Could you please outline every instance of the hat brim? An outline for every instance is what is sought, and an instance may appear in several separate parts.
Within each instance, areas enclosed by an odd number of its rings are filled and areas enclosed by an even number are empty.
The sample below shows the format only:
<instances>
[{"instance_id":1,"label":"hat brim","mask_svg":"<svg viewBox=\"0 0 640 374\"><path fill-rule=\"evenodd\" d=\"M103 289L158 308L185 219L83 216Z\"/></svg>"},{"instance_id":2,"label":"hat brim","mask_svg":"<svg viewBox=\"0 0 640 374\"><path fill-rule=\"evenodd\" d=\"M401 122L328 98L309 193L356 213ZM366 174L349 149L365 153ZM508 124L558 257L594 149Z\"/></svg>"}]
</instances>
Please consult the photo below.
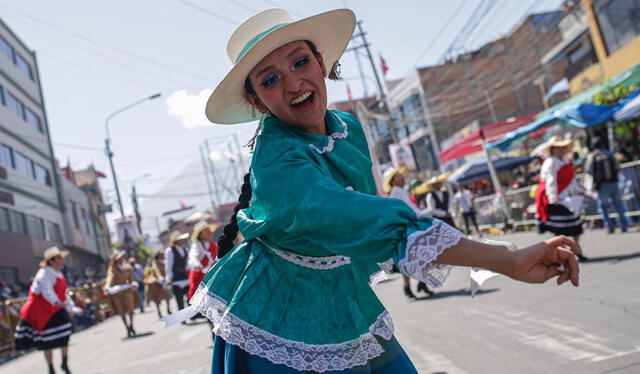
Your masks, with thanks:
<instances>
[{"instance_id":1,"label":"hat brim","mask_svg":"<svg viewBox=\"0 0 640 374\"><path fill-rule=\"evenodd\" d=\"M574 141L573 139L566 139L561 141L550 143L548 143L546 147L543 149L543 153L549 153L551 149L551 148L556 147L560 148L569 146L573 145Z\"/></svg>"},{"instance_id":2,"label":"hat brim","mask_svg":"<svg viewBox=\"0 0 640 374\"><path fill-rule=\"evenodd\" d=\"M172 241L172 243L176 243L174 242L181 240L185 240L189 238L190 236L190 234L188 233L183 233L175 237Z\"/></svg>"},{"instance_id":3,"label":"hat brim","mask_svg":"<svg viewBox=\"0 0 640 374\"><path fill-rule=\"evenodd\" d=\"M354 13L347 9L337 9L293 22L268 34L249 50L243 58L237 63L220 83L208 99L205 110L206 117L212 122L218 124L236 124L257 120L260 116L249 104L245 99L244 82L252 69L271 52L280 47L294 41L307 40L312 41L322 57L328 73L343 54L352 36L356 21Z\"/></svg>"}]
</instances>

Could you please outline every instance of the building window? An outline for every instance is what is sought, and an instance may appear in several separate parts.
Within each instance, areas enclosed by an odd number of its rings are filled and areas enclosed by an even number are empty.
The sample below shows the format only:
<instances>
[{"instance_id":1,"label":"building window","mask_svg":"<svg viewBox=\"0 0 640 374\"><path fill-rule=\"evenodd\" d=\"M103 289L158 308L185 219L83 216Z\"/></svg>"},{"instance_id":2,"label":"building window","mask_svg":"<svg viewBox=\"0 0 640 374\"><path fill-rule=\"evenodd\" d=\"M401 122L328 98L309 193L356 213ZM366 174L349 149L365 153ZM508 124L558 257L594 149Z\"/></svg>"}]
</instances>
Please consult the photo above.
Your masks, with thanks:
<instances>
[{"instance_id":1,"label":"building window","mask_svg":"<svg viewBox=\"0 0 640 374\"><path fill-rule=\"evenodd\" d=\"M34 163L34 174L36 181L46 185L51 186L51 180L49 171L44 167L36 163Z\"/></svg>"},{"instance_id":2,"label":"building window","mask_svg":"<svg viewBox=\"0 0 640 374\"><path fill-rule=\"evenodd\" d=\"M43 219L28 215L26 217L26 223L27 231L31 237L42 239L46 239L44 225Z\"/></svg>"},{"instance_id":3,"label":"building window","mask_svg":"<svg viewBox=\"0 0 640 374\"><path fill-rule=\"evenodd\" d=\"M13 56L14 52L13 48L4 38L0 37L0 53L4 54L4 55L12 61L13 61Z\"/></svg>"},{"instance_id":4,"label":"building window","mask_svg":"<svg viewBox=\"0 0 640 374\"><path fill-rule=\"evenodd\" d=\"M4 144L0 144L0 164L8 168L14 168L15 166L13 149L10 147Z\"/></svg>"},{"instance_id":5,"label":"building window","mask_svg":"<svg viewBox=\"0 0 640 374\"><path fill-rule=\"evenodd\" d=\"M640 34L640 0L596 0L594 3L594 8L602 36L606 46L608 54L612 54Z\"/></svg>"},{"instance_id":6,"label":"building window","mask_svg":"<svg viewBox=\"0 0 640 374\"><path fill-rule=\"evenodd\" d=\"M17 233L23 234L27 234L25 220L25 215L22 213L14 211L9 211L9 212L11 231Z\"/></svg>"},{"instance_id":7,"label":"building window","mask_svg":"<svg viewBox=\"0 0 640 374\"><path fill-rule=\"evenodd\" d=\"M25 121L35 129L41 133L43 133L43 131L41 121L39 117L30 109L26 107L25 108Z\"/></svg>"},{"instance_id":8,"label":"building window","mask_svg":"<svg viewBox=\"0 0 640 374\"><path fill-rule=\"evenodd\" d=\"M24 120L24 105L8 91L5 91L5 106L10 110L13 112L22 119Z\"/></svg>"},{"instance_id":9,"label":"building window","mask_svg":"<svg viewBox=\"0 0 640 374\"><path fill-rule=\"evenodd\" d=\"M76 203L72 200L70 200L71 206L71 210L72 216L74 223L74 227L77 229L79 229L79 221L77 212L77 208Z\"/></svg>"},{"instance_id":10,"label":"building window","mask_svg":"<svg viewBox=\"0 0 640 374\"><path fill-rule=\"evenodd\" d=\"M88 221L86 211L84 208L80 208L82 218L85 226L85 230L87 234L90 234L89 224Z\"/></svg>"},{"instance_id":11,"label":"building window","mask_svg":"<svg viewBox=\"0 0 640 374\"><path fill-rule=\"evenodd\" d=\"M31 67L27 61L18 53L14 53L15 57L15 63L18 68L31 80L33 80L33 72Z\"/></svg>"},{"instance_id":12,"label":"building window","mask_svg":"<svg viewBox=\"0 0 640 374\"><path fill-rule=\"evenodd\" d=\"M10 221L9 216L9 210L5 208L0 207L0 230L3 231L11 231Z\"/></svg>"},{"instance_id":13,"label":"building window","mask_svg":"<svg viewBox=\"0 0 640 374\"><path fill-rule=\"evenodd\" d=\"M5 96L3 87L0 84L0 104L5 105L6 105L5 102L5 97L3 96Z\"/></svg>"},{"instance_id":14,"label":"building window","mask_svg":"<svg viewBox=\"0 0 640 374\"><path fill-rule=\"evenodd\" d=\"M56 224L48 221L45 221L45 236L46 240L53 242L58 242L58 243L62 242L61 230L60 229L59 225Z\"/></svg>"},{"instance_id":15,"label":"building window","mask_svg":"<svg viewBox=\"0 0 640 374\"><path fill-rule=\"evenodd\" d=\"M34 178L34 170L33 161L23 155L19 152L14 152L15 169L19 172L28 177Z\"/></svg>"}]
</instances>

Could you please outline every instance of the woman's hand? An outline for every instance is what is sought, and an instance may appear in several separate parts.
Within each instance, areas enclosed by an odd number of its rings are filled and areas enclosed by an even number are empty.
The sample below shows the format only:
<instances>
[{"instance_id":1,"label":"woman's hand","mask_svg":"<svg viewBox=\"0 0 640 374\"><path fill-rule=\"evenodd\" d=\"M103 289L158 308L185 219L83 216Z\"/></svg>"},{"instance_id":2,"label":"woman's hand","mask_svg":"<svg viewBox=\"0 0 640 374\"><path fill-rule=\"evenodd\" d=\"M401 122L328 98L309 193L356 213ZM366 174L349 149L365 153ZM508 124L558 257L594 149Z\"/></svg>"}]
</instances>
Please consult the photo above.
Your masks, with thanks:
<instances>
[{"instance_id":1,"label":"woman's hand","mask_svg":"<svg viewBox=\"0 0 640 374\"><path fill-rule=\"evenodd\" d=\"M512 252L513 258L513 264L512 271L507 275L514 279L529 283L542 283L553 277L558 276L557 284L560 285L568 280L576 287L579 285L579 266L574 254L581 254L582 251L576 242L564 236L558 236L553 238L525 248ZM568 247L568 250L562 247Z\"/></svg>"}]
</instances>

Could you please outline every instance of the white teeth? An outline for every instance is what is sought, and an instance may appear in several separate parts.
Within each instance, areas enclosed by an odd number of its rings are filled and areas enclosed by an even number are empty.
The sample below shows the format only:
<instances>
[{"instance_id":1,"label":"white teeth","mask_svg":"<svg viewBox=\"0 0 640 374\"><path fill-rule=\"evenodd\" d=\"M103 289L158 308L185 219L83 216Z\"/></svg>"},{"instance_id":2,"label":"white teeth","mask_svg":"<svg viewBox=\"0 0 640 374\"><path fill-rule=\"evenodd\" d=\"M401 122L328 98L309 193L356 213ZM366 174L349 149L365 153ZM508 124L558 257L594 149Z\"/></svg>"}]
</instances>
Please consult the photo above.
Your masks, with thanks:
<instances>
[{"instance_id":1,"label":"white teeth","mask_svg":"<svg viewBox=\"0 0 640 374\"><path fill-rule=\"evenodd\" d=\"M293 100L291 103L291 105L295 105L307 99L311 94L311 92L306 92L306 93Z\"/></svg>"}]
</instances>

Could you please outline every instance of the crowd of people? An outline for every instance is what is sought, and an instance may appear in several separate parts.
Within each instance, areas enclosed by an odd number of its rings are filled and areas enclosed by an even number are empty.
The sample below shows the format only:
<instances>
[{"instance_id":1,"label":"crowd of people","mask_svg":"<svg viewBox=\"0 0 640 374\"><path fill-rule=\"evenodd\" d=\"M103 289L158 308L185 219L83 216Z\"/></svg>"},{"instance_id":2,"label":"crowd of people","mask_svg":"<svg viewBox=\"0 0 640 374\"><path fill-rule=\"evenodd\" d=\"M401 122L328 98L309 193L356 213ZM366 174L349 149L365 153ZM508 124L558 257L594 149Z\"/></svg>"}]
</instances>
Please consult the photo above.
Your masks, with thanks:
<instances>
[{"instance_id":1,"label":"crowd of people","mask_svg":"<svg viewBox=\"0 0 640 374\"><path fill-rule=\"evenodd\" d=\"M213 239L212 226L201 220L194 227L192 235L176 231L171 234L171 238L168 248L154 251L145 267L139 264L135 257L128 257L124 250L115 250L110 259L103 291L108 300L108 315L119 316L124 324L128 338L135 338L138 334L134 327L134 314L138 307L143 314L145 305L154 302L159 319L163 317L161 305L166 303L166 314L171 314L170 301L173 293L180 310L192 296L206 273L217 259L217 245ZM81 292L69 292L70 283L64 273L64 262L69 252L52 246L44 252L44 258L28 289L28 293L20 311L21 318L14 333L15 347L18 351L35 349L43 351L50 374L56 373L53 361L53 351L59 348L62 355L61 369L65 374L70 374L68 342L73 331L90 326L98 322L98 311L91 298L85 298ZM0 292L7 297L20 296L13 293L8 284L0 284Z\"/></svg>"}]
</instances>

